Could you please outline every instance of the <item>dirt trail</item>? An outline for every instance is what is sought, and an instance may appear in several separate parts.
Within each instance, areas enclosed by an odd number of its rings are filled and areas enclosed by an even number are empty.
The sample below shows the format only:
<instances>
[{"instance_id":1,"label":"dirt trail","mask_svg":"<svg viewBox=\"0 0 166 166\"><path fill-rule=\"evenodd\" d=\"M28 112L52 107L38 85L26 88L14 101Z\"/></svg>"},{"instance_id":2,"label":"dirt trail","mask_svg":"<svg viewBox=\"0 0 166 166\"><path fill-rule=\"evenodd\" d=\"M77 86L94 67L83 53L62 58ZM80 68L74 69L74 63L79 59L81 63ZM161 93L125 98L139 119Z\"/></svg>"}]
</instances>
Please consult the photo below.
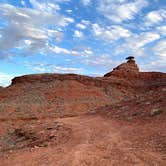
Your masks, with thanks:
<instances>
[{"instance_id":1,"label":"dirt trail","mask_svg":"<svg viewBox=\"0 0 166 166\"><path fill-rule=\"evenodd\" d=\"M55 120L68 125L72 130L72 135L69 141L62 145L57 146L53 147L49 147L26 149L11 152L10 154L4 154L0 159L0 165L5 166L69 166L119 166L134 166L154 166L152 165L161 166L166 166L166 161L162 160L159 154L151 151L149 149L136 147L133 144L131 137L130 132L132 133L135 126L130 124L126 124L124 125L117 121L111 119L107 119L97 115L86 115L84 116L56 119ZM139 133L136 133L138 137L139 137Z\"/></svg>"},{"instance_id":2,"label":"dirt trail","mask_svg":"<svg viewBox=\"0 0 166 166\"><path fill-rule=\"evenodd\" d=\"M71 151L65 155L65 160L67 157L67 161L71 161L71 166L86 165L99 165L97 166L106 165L145 165L153 165L161 163L162 166L162 162L157 154L142 149L138 149L132 146L132 142L130 140L130 136L128 133L132 132L134 126L128 125L123 125L114 120L105 119L100 116L84 116L76 119L69 118L65 119L62 119L62 122L67 123L73 126L74 135L73 138ZM76 144L75 140L79 141ZM137 133L138 137L140 135ZM164 166L164 161L163 164Z\"/></svg>"}]
</instances>

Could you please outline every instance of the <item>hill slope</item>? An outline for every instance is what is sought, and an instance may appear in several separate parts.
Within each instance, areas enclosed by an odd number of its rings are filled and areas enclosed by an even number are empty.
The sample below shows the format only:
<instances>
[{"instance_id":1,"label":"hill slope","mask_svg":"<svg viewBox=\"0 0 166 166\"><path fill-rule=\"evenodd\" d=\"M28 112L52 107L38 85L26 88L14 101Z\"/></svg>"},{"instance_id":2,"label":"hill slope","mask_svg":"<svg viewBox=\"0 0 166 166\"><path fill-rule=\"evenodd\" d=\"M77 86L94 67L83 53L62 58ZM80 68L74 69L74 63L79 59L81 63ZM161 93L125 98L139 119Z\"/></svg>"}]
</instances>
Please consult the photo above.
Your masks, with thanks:
<instances>
[{"instance_id":1,"label":"hill slope","mask_svg":"<svg viewBox=\"0 0 166 166\"><path fill-rule=\"evenodd\" d=\"M0 165L4 165L21 166L23 162L25 166L51 165L64 166L82 166L86 165L91 166L130 165L166 165L166 120L166 74L157 72L139 72L139 69L134 60L129 60L108 73L103 77L92 78L92 77L70 74L52 74L28 75L14 78L11 85L0 92Z\"/></svg>"}]
</instances>

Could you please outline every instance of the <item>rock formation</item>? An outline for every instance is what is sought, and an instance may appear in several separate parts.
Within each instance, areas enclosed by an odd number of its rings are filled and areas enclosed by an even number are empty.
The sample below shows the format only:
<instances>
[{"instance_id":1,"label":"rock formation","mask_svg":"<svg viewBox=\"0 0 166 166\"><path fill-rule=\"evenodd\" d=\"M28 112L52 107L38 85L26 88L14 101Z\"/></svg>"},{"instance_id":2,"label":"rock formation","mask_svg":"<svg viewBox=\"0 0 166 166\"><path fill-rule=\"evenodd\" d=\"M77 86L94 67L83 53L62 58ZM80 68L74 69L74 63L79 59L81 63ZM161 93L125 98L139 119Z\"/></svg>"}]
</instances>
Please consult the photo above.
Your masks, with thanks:
<instances>
[{"instance_id":1,"label":"rock formation","mask_svg":"<svg viewBox=\"0 0 166 166\"><path fill-rule=\"evenodd\" d=\"M50 166L55 165L59 166L64 165L77 166L90 165L88 166L135 165L166 165L166 132L165 128L166 124L165 117L166 119L166 73L154 72L139 72L139 69L133 57L128 57L126 62L120 65L102 77L93 78L91 77L73 74L46 74L28 75L14 78L11 85L6 88L0 88L0 165L8 165L17 166L23 163L27 166L31 166L46 165Z\"/></svg>"},{"instance_id":2,"label":"rock formation","mask_svg":"<svg viewBox=\"0 0 166 166\"><path fill-rule=\"evenodd\" d=\"M130 59L125 63L123 63L118 66L117 67L113 69L114 70L104 75L104 77L116 76L117 77L125 77L123 78L127 77L131 77L136 76L134 77L138 76L139 72L139 68L138 68L137 64L136 64L134 59Z\"/></svg>"},{"instance_id":3,"label":"rock formation","mask_svg":"<svg viewBox=\"0 0 166 166\"><path fill-rule=\"evenodd\" d=\"M124 100L128 100L140 95L146 90L152 89L159 86L164 86L166 83L166 74L162 73L154 72L139 72L139 69L133 58L129 58L127 62L123 63L102 77L93 78L91 77L73 74L46 74L28 75L14 78L10 87L4 89L0 94L0 109L5 112L3 116L9 117L9 115L18 116L42 116L52 114L49 116L64 116L71 115L71 116L84 113L96 108L109 104L114 104L120 102ZM9 107L7 103L11 103L10 102L14 103ZM11 115L11 109L13 113ZM21 96L22 98L20 102Z\"/></svg>"}]
</instances>

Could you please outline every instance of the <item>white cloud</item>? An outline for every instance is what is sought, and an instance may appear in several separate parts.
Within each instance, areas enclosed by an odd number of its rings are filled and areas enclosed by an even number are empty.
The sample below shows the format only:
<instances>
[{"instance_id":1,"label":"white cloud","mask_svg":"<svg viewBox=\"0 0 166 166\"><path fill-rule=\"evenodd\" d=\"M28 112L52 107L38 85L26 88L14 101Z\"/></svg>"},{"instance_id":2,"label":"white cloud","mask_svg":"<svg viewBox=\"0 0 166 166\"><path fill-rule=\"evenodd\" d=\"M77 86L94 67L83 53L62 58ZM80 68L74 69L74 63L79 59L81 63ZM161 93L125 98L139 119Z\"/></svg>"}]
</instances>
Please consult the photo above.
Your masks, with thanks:
<instances>
[{"instance_id":1,"label":"white cloud","mask_svg":"<svg viewBox=\"0 0 166 166\"><path fill-rule=\"evenodd\" d=\"M90 49L85 49L84 52L85 54L92 55L93 53L94 52Z\"/></svg>"},{"instance_id":2,"label":"white cloud","mask_svg":"<svg viewBox=\"0 0 166 166\"><path fill-rule=\"evenodd\" d=\"M36 1L35 0L31 0L31 4L33 1L33 5L34 9L26 8L19 8L11 5L5 4L0 4L0 17L5 20L7 24L0 29L0 36L1 34L0 43L0 50L1 52L15 48L19 47L25 48L21 50L23 55L24 54L28 53L30 54L34 54L32 53L43 51L44 49L47 50L49 43L50 38L51 40L55 39L57 41L61 41L63 34L63 33L57 28L66 26L74 21L72 18L66 17L57 13L58 12L54 10L55 6L48 3L48 5L46 8L46 4L40 3L40 4ZM31 44L27 46L29 47L21 46L23 45L25 40L27 40L31 41ZM50 26L55 28L50 29L48 28Z\"/></svg>"},{"instance_id":3,"label":"white cloud","mask_svg":"<svg viewBox=\"0 0 166 166\"><path fill-rule=\"evenodd\" d=\"M77 30L75 30L74 35L74 37L81 38L85 37L84 36L84 35L81 31Z\"/></svg>"},{"instance_id":4,"label":"white cloud","mask_svg":"<svg viewBox=\"0 0 166 166\"><path fill-rule=\"evenodd\" d=\"M165 58L165 65L166 63L166 40L162 40L158 42L153 48L153 50L155 54Z\"/></svg>"},{"instance_id":5,"label":"white cloud","mask_svg":"<svg viewBox=\"0 0 166 166\"><path fill-rule=\"evenodd\" d=\"M80 73L84 70L81 68L67 67L58 66L54 66L52 70L54 71L52 72L60 73L58 72L63 73Z\"/></svg>"},{"instance_id":6,"label":"white cloud","mask_svg":"<svg viewBox=\"0 0 166 166\"><path fill-rule=\"evenodd\" d=\"M81 23L87 26L88 25L91 23L89 20L81 20Z\"/></svg>"},{"instance_id":7,"label":"white cloud","mask_svg":"<svg viewBox=\"0 0 166 166\"><path fill-rule=\"evenodd\" d=\"M140 70L145 71L158 71L162 72L160 71L166 72L166 59L158 58L156 59L154 59L150 61L145 63L143 62L139 65L140 69Z\"/></svg>"},{"instance_id":8,"label":"white cloud","mask_svg":"<svg viewBox=\"0 0 166 166\"><path fill-rule=\"evenodd\" d=\"M145 18L145 25L147 26L151 26L155 24L157 24L165 20L166 18L166 10L162 9L158 10L149 12Z\"/></svg>"},{"instance_id":9,"label":"white cloud","mask_svg":"<svg viewBox=\"0 0 166 166\"><path fill-rule=\"evenodd\" d=\"M90 49L92 48L86 47L78 48L74 48L70 50L68 49L56 46L50 46L49 49L49 51L53 52L55 54L61 54L70 55L84 57L88 57L94 54L94 52Z\"/></svg>"},{"instance_id":10,"label":"white cloud","mask_svg":"<svg viewBox=\"0 0 166 166\"><path fill-rule=\"evenodd\" d=\"M54 47L50 47L50 50L57 54L69 54L72 53L68 50L67 49L56 46L52 46Z\"/></svg>"},{"instance_id":11,"label":"white cloud","mask_svg":"<svg viewBox=\"0 0 166 166\"><path fill-rule=\"evenodd\" d=\"M21 3L24 7L26 3L24 0L21 0Z\"/></svg>"},{"instance_id":12,"label":"white cloud","mask_svg":"<svg viewBox=\"0 0 166 166\"><path fill-rule=\"evenodd\" d=\"M81 22L76 24L76 27L83 30L87 28L87 26L89 26L91 24L90 21L86 20L81 20Z\"/></svg>"},{"instance_id":13,"label":"white cloud","mask_svg":"<svg viewBox=\"0 0 166 166\"><path fill-rule=\"evenodd\" d=\"M68 13L72 13L72 11L73 10L69 9L65 11Z\"/></svg>"},{"instance_id":14,"label":"white cloud","mask_svg":"<svg viewBox=\"0 0 166 166\"><path fill-rule=\"evenodd\" d=\"M76 27L80 29L86 29L86 26L83 24L79 23L75 25L77 26Z\"/></svg>"},{"instance_id":15,"label":"white cloud","mask_svg":"<svg viewBox=\"0 0 166 166\"><path fill-rule=\"evenodd\" d=\"M74 55L78 56L82 54L81 53L77 51L71 50L70 50L56 46L51 46L49 49L50 51L56 54L63 54L70 55Z\"/></svg>"},{"instance_id":16,"label":"white cloud","mask_svg":"<svg viewBox=\"0 0 166 166\"><path fill-rule=\"evenodd\" d=\"M92 67L94 67L101 72L101 70L104 70L104 72L111 70L120 63L120 62L112 60L111 56L107 54L101 54L103 55L94 56L90 56L90 57L83 60L83 63Z\"/></svg>"},{"instance_id":17,"label":"white cloud","mask_svg":"<svg viewBox=\"0 0 166 166\"><path fill-rule=\"evenodd\" d=\"M166 35L166 26L162 25L164 26L161 26L157 27L157 31L162 35L164 35L162 36Z\"/></svg>"},{"instance_id":18,"label":"white cloud","mask_svg":"<svg viewBox=\"0 0 166 166\"><path fill-rule=\"evenodd\" d=\"M127 29L124 28L120 26L113 26L105 27L101 27L97 24L94 24L92 25L93 33L95 36L107 41L117 40L121 38L127 38L131 36L131 32Z\"/></svg>"},{"instance_id":19,"label":"white cloud","mask_svg":"<svg viewBox=\"0 0 166 166\"><path fill-rule=\"evenodd\" d=\"M129 47L136 48L140 48L145 46L145 45L155 41L159 39L160 39L160 35L158 33L152 32L145 32L143 33L142 33L138 35L132 36L131 38L127 39L127 45L129 45Z\"/></svg>"},{"instance_id":20,"label":"white cloud","mask_svg":"<svg viewBox=\"0 0 166 166\"><path fill-rule=\"evenodd\" d=\"M11 82L11 78L12 80L13 76L5 73L0 72L0 86L8 86Z\"/></svg>"},{"instance_id":21,"label":"white cloud","mask_svg":"<svg viewBox=\"0 0 166 166\"><path fill-rule=\"evenodd\" d=\"M70 23L74 23L76 21L72 18L68 17L64 17L64 21L63 26L66 26Z\"/></svg>"},{"instance_id":22,"label":"white cloud","mask_svg":"<svg viewBox=\"0 0 166 166\"><path fill-rule=\"evenodd\" d=\"M115 22L122 22L122 21L134 19L134 16L139 13L142 9L148 5L148 1L146 0L135 0L131 1L125 0L100 0L99 2L98 11L102 14L107 18Z\"/></svg>"},{"instance_id":23,"label":"white cloud","mask_svg":"<svg viewBox=\"0 0 166 166\"><path fill-rule=\"evenodd\" d=\"M39 2L36 0L29 0L29 1L33 7L35 9L42 12L51 12L60 10L60 6L57 4L56 4L49 2L45 3L41 2Z\"/></svg>"},{"instance_id":24,"label":"white cloud","mask_svg":"<svg viewBox=\"0 0 166 166\"><path fill-rule=\"evenodd\" d=\"M91 2L91 0L81 0L81 2L82 2L84 6L88 6Z\"/></svg>"},{"instance_id":25,"label":"white cloud","mask_svg":"<svg viewBox=\"0 0 166 166\"><path fill-rule=\"evenodd\" d=\"M131 37L125 39L124 43L116 48L116 52L115 53L117 54L124 53L128 55L140 56L144 56L145 52L144 53L145 49L145 48L148 44L153 42L159 39L160 39L160 35L158 33L154 32L142 32L144 33L136 34L131 35Z\"/></svg>"},{"instance_id":26,"label":"white cloud","mask_svg":"<svg viewBox=\"0 0 166 166\"><path fill-rule=\"evenodd\" d=\"M160 39L160 35L158 33L152 32L147 32L143 33L139 34L141 35L137 35L133 36L131 40L129 38L129 42L128 45L129 43L131 47L135 48L139 48L143 47L147 44L159 39Z\"/></svg>"},{"instance_id":27,"label":"white cloud","mask_svg":"<svg viewBox=\"0 0 166 166\"><path fill-rule=\"evenodd\" d=\"M39 63L35 64L26 64L27 67L35 71L43 73L44 72L59 73L74 73L78 74L83 73L84 69L80 68L72 67L67 67L58 65L43 63Z\"/></svg>"}]
</instances>

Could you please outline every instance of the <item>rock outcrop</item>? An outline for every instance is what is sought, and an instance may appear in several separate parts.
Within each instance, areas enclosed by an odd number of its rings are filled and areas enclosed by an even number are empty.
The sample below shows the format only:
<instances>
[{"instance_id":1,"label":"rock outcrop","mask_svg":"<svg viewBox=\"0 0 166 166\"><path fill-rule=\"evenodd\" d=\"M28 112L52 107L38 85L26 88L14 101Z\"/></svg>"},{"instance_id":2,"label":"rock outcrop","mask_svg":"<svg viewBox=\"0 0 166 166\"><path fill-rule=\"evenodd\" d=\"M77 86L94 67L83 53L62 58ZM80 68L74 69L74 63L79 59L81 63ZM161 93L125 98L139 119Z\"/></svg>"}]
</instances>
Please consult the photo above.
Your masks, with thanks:
<instances>
[{"instance_id":1,"label":"rock outcrop","mask_svg":"<svg viewBox=\"0 0 166 166\"><path fill-rule=\"evenodd\" d=\"M165 85L166 83L166 75L165 73L157 72L140 72L138 67L134 59L129 59L127 62L123 63L115 68L110 72L104 75L104 77L107 77L113 80L116 80L120 79L122 80L122 84L124 84L124 80L128 80L128 82L130 85L131 86L141 86L141 89L144 86L159 85ZM126 81L125 84L127 83Z\"/></svg>"},{"instance_id":2,"label":"rock outcrop","mask_svg":"<svg viewBox=\"0 0 166 166\"><path fill-rule=\"evenodd\" d=\"M122 64L113 69L114 70L104 75L104 77L108 77L113 76L126 78L124 77L138 77L139 73L139 69L136 63L135 64L135 60L129 60L125 63L122 63Z\"/></svg>"}]
</instances>

